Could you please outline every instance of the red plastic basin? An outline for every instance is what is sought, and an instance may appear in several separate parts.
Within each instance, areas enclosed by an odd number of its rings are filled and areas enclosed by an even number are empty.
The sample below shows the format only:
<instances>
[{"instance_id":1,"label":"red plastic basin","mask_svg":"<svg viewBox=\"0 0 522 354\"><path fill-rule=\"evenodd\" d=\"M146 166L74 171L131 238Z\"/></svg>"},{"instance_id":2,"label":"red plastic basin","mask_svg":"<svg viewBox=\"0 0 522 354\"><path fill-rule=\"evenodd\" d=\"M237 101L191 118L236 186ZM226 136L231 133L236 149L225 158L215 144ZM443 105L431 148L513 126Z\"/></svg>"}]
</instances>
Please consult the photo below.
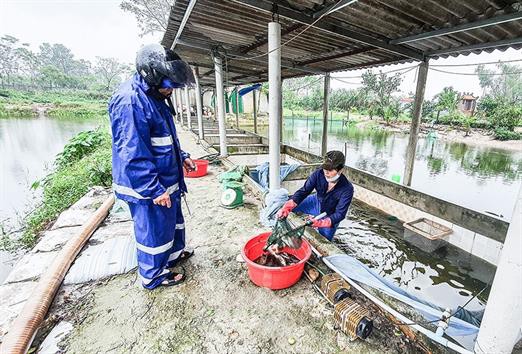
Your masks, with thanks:
<instances>
[{"instance_id":1,"label":"red plastic basin","mask_svg":"<svg viewBox=\"0 0 522 354\"><path fill-rule=\"evenodd\" d=\"M286 267L268 267L257 264L253 261L263 255L263 249L268 238L272 232L267 232L256 236L250 239L245 245L242 251L242 255L247 264L248 270L248 274L252 282L257 285L275 290L287 288L295 284L300 278L303 272L305 263L311 257L311 247L307 241L303 240L302 246L298 249L294 249L286 247L283 251L293 255L301 260L297 263Z\"/></svg>"},{"instance_id":2,"label":"red plastic basin","mask_svg":"<svg viewBox=\"0 0 522 354\"><path fill-rule=\"evenodd\" d=\"M184 174L184 176L188 178L194 178L201 177L207 175L208 168L209 162L208 160L193 160L193 161L197 168L195 171L188 172L184 169L183 168Z\"/></svg>"}]
</instances>

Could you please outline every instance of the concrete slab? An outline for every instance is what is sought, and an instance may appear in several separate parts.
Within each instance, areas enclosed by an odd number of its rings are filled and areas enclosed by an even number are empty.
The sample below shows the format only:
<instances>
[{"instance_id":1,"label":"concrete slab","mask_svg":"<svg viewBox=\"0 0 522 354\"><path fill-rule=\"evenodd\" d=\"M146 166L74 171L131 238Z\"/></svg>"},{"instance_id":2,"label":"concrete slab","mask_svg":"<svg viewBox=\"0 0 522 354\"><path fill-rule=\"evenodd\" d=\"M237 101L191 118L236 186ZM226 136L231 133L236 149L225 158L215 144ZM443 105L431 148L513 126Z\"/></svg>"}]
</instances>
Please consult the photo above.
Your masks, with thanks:
<instances>
[{"instance_id":1,"label":"concrete slab","mask_svg":"<svg viewBox=\"0 0 522 354\"><path fill-rule=\"evenodd\" d=\"M105 225L96 230L89 240L89 244L98 244L106 241L112 238L123 237L128 238L128 237L132 238L134 234L132 221L123 222L111 223Z\"/></svg>"},{"instance_id":2,"label":"concrete slab","mask_svg":"<svg viewBox=\"0 0 522 354\"><path fill-rule=\"evenodd\" d=\"M107 189L100 187L93 187L88 193L69 208L60 214L58 218L51 228L51 230L67 227L83 225L97 208L101 205L111 192Z\"/></svg>"},{"instance_id":3,"label":"concrete slab","mask_svg":"<svg viewBox=\"0 0 522 354\"><path fill-rule=\"evenodd\" d=\"M12 322L18 315L21 311L25 303L38 283L35 281L29 281L27 282L12 284L5 284L0 287L0 343L4 336L8 331L8 329Z\"/></svg>"},{"instance_id":4,"label":"concrete slab","mask_svg":"<svg viewBox=\"0 0 522 354\"><path fill-rule=\"evenodd\" d=\"M91 245L84 249L75 261L64 279L64 284L78 284L90 281L105 278L114 275L127 273L137 266L136 251L136 247L133 238L129 237L117 237L108 239L104 242L97 245Z\"/></svg>"},{"instance_id":5,"label":"concrete slab","mask_svg":"<svg viewBox=\"0 0 522 354\"><path fill-rule=\"evenodd\" d=\"M94 210L86 209L68 209L62 212L56 221L51 228L51 230L55 230L61 228L67 227L80 226L84 224L89 218L92 214Z\"/></svg>"},{"instance_id":6,"label":"concrete slab","mask_svg":"<svg viewBox=\"0 0 522 354\"><path fill-rule=\"evenodd\" d=\"M107 189L102 187L92 187L90 191L68 209L96 209L106 198L111 192Z\"/></svg>"},{"instance_id":7,"label":"concrete slab","mask_svg":"<svg viewBox=\"0 0 522 354\"><path fill-rule=\"evenodd\" d=\"M4 284L14 283L37 279L42 275L55 258L59 252L55 251L56 252L47 252L29 253L23 256L17 263L14 268L6 279Z\"/></svg>"},{"instance_id":8,"label":"concrete slab","mask_svg":"<svg viewBox=\"0 0 522 354\"><path fill-rule=\"evenodd\" d=\"M120 222L132 220L128 204L125 202L119 199L115 199L115 203L109 214L109 215L106 220L107 223Z\"/></svg>"},{"instance_id":9,"label":"concrete slab","mask_svg":"<svg viewBox=\"0 0 522 354\"><path fill-rule=\"evenodd\" d=\"M42 343L39 348L37 352L39 354L58 354L63 352L58 346L61 340L65 338L72 331L73 327L72 323L65 321L61 321L53 328L49 334Z\"/></svg>"},{"instance_id":10,"label":"concrete slab","mask_svg":"<svg viewBox=\"0 0 522 354\"><path fill-rule=\"evenodd\" d=\"M47 231L42 234L41 241L33 248L33 252L48 252L55 251L62 248L63 245L72 237L80 232L81 232L82 226L76 226L72 227L68 227L51 230Z\"/></svg>"}]
</instances>

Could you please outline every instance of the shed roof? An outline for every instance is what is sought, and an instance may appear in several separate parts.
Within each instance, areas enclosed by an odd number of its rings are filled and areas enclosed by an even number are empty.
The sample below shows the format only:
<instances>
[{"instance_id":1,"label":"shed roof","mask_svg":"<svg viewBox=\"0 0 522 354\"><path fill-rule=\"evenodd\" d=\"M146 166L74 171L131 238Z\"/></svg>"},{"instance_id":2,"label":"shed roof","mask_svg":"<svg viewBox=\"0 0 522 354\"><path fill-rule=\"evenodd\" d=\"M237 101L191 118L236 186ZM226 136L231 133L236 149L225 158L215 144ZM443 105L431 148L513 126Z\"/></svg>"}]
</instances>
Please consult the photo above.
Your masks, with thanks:
<instances>
[{"instance_id":1,"label":"shed roof","mask_svg":"<svg viewBox=\"0 0 522 354\"><path fill-rule=\"evenodd\" d=\"M182 58L199 67L202 85L214 85L212 51L224 57L225 80L229 85L267 81L268 74L267 57L261 55L267 52L267 24L273 20L273 12L277 12L281 26L283 43L299 33L333 6L344 7L325 16L297 38L282 48L282 77L287 78L320 73L359 69L376 66L435 58L461 55L522 47L522 1L508 0L359 0L355 2L347 0L176 0L171 10L168 25L162 40L163 45L170 47L179 33L175 48ZM187 8L191 10L184 28L180 31ZM256 57L247 60L237 57Z\"/></svg>"}]
</instances>

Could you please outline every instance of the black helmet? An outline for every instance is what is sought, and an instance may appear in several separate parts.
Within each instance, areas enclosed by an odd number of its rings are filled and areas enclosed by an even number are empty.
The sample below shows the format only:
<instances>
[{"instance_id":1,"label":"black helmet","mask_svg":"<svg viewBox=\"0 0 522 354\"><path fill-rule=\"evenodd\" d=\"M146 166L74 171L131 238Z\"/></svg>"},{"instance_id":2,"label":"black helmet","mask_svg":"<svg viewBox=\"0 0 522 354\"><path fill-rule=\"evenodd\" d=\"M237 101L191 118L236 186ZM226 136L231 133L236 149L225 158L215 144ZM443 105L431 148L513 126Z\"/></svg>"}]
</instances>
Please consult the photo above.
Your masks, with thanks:
<instances>
[{"instance_id":1,"label":"black helmet","mask_svg":"<svg viewBox=\"0 0 522 354\"><path fill-rule=\"evenodd\" d=\"M336 151L334 150L326 153L324 157L323 163L321 167L326 170L330 170L328 171L335 170L340 171L345 165L345 158L344 154L340 151Z\"/></svg>"},{"instance_id":2,"label":"black helmet","mask_svg":"<svg viewBox=\"0 0 522 354\"><path fill-rule=\"evenodd\" d=\"M156 88L164 78L167 78L180 87L189 86L193 86L195 82L192 70L188 64L182 60L176 53L171 50L166 48L159 44L151 44L143 46L137 53L136 60L136 69L139 74L145 81L149 85Z\"/></svg>"}]
</instances>

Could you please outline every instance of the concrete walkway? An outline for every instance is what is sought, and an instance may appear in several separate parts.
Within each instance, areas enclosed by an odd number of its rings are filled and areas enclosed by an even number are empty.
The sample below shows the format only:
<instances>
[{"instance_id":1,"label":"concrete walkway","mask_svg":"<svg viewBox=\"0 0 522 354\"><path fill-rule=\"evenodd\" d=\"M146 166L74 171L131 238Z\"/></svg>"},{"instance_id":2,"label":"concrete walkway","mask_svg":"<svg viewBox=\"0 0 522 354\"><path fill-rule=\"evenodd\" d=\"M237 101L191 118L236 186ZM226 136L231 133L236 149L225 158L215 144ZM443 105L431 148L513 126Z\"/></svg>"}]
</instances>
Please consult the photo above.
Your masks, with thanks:
<instances>
[{"instance_id":1,"label":"concrete walkway","mask_svg":"<svg viewBox=\"0 0 522 354\"><path fill-rule=\"evenodd\" d=\"M75 277L69 274L53 305L41 333L47 333L55 327L42 347L44 353L56 353L59 349L69 353L177 353L186 352L209 353L333 353L341 352L366 353L405 352L406 345L389 347L386 334L378 330L379 322L375 323L377 329L367 341L350 341L344 334L334 329L333 312L325 300L320 297L305 278L288 290L273 291L257 287L251 283L239 255L242 247L249 238L267 230L258 223L259 201L246 194L244 207L232 210L220 207L221 188L215 176L224 170L213 165L207 177L187 180L189 193L187 197L192 216L184 208L188 244L195 249L195 256L186 263L185 267L188 278L182 285L148 291L141 287L135 271L87 282L67 280ZM111 240L131 240L132 222L115 214L93 235L88 247L84 249L75 264L76 268L72 273L92 273L95 280L99 273L77 268L83 258L90 257L94 246L100 247ZM195 158L208 154L196 141L192 134L180 129L179 136L183 148ZM124 262L126 252L118 248L107 251L107 256L99 262L105 262L103 269L111 269L109 274L122 273L126 267L113 267L115 262ZM44 247L48 254L56 248L50 243ZM33 284L36 278L25 275L24 280ZM119 261L110 262L115 253L121 254ZM40 334L35 341L39 344L44 339ZM47 235L39 245L39 250L43 248ZM69 222L67 227L76 227ZM28 290L23 297L30 296ZM9 300L11 305L17 301Z\"/></svg>"}]
</instances>

